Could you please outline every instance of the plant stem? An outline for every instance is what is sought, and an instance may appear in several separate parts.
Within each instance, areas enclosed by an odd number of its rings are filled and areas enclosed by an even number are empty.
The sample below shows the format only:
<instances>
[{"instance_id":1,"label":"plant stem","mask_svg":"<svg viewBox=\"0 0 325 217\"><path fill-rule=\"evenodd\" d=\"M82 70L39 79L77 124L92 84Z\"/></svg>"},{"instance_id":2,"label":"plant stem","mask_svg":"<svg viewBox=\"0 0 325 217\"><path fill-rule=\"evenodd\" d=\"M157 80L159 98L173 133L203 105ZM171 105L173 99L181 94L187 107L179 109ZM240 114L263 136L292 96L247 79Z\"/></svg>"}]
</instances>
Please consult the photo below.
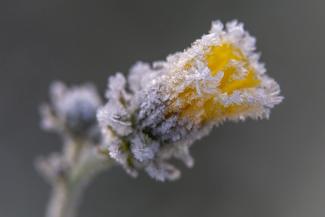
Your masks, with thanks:
<instances>
[{"instance_id":1,"label":"plant stem","mask_svg":"<svg viewBox=\"0 0 325 217\"><path fill-rule=\"evenodd\" d=\"M76 209L78 205L79 198L82 190L82 188L77 186L72 186L67 183L66 180L60 180L53 186L53 190L52 195L49 202L46 217L75 217L76 213Z\"/></svg>"},{"instance_id":2,"label":"plant stem","mask_svg":"<svg viewBox=\"0 0 325 217\"><path fill-rule=\"evenodd\" d=\"M47 209L46 217L76 217L78 205L81 200L82 194L85 189L87 184L101 171L105 170L112 166L113 162L110 158L106 158L100 157L96 151L96 148L91 145L73 142L66 143L63 152L64 160L63 162L68 164L63 169L62 173L58 173L56 177L52 181L52 194Z\"/></svg>"}]
</instances>

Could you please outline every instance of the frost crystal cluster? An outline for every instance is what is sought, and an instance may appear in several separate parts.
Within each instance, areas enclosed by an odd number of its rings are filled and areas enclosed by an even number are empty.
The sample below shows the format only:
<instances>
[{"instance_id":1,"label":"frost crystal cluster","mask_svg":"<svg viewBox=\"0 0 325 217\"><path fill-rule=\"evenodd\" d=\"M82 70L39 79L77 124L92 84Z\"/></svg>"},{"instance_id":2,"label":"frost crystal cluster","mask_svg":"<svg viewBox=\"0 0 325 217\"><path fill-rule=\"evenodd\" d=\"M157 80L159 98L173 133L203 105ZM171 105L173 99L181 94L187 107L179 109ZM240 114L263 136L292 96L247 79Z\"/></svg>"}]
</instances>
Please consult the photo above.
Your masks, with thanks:
<instances>
[{"instance_id":1,"label":"frost crystal cluster","mask_svg":"<svg viewBox=\"0 0 325 217\"><path fill-rule=\"evenodd\" d=\"M259 55L255 50L255 38L245 31L242 24L235 21L227 23L225 28L221 22L217 21L212 23L211 31L193 43L191 47L182 52L178 52L167 57L166 61L159 61L152 64L139 62L132 67L126 79L121 72L110 78L106 96L108 100L107 104L99 109L97 116L105 141L101 148L125 168L129 174L136 176L139 170L143 169L152 177L161 181L179 178L180 172L168 162L170 158L176 158L181 160L190 168L193 164L193 160L189 153L189 148L194 141L208 134L212 128L228 120L232 121L245 120L246 118L261 119L269 117L270 109L282 101L279 85L271 78L266 75L264 65L259 62ZM69 102L62 101L62 105L56 105L64 117L70 113L65 110Z\"/></svg>"},{"instance_id":2,"label":"frost crystal cluster","mask_svg":"<svg viewBox=\"0 0 325 217\"><path fill-rule=\"evenodd\" d=\"M68 88L61 82L54 82L50 88L50 98L51 100L49 104L45 104L41 107L42 121L41 125L44 130L55 131L66 137L71 137L99 141L100 133L96 118L96 114L97 110L102 104L101 100L94 86L90 84Z\"/></svg>"}]
</instances>

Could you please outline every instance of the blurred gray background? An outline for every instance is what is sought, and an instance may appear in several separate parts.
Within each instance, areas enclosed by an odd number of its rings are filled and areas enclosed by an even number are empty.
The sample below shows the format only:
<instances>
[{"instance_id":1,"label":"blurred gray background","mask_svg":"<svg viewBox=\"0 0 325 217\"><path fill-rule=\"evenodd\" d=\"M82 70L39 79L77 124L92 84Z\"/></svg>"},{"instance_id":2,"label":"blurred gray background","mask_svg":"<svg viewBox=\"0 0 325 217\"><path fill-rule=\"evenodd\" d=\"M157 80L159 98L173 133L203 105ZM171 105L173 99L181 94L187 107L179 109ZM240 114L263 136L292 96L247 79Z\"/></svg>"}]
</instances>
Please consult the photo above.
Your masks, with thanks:
<instances>
[{"instance_id":1,"label":"blurred gray background","mask_svg":"<svg viewBox=\"0 0 325 217\"><path fill-rule=\"evenodd\" d=\"M183 175L179 181L171 183L157 183L143 174L137 179L129 178L121 168L117 167L99 176L87 190L80 212L80 217L131 217L135 216L176 217L325 217L325 139L324 62L325 17L323 0L244 0L240 1L230 0L143 1L105 0L80 1L58 0L1 0L0 5L0 195L0 217L43 217L50 188L34 170L33 162L36 157L60 149L60 140L57 136L41 132L39 125L38 104L47 100L48 86L52 80L59 79L70 83L95 82L102 94L105 89L107 77L117 71L127 72L128 68L137 60L152 61L162 59L170 53L184 49L193 41L208 31L212 20L219 19L226 21L236 18L244 22L246 27L258 40L257 44L270 75L280 83L285 101L274 109L270 120L245 122L237 124L228 123L216 129L207 137L198 142L191 150L197 162L192 170L182 167Z\"/></svg>"}]
</instances>

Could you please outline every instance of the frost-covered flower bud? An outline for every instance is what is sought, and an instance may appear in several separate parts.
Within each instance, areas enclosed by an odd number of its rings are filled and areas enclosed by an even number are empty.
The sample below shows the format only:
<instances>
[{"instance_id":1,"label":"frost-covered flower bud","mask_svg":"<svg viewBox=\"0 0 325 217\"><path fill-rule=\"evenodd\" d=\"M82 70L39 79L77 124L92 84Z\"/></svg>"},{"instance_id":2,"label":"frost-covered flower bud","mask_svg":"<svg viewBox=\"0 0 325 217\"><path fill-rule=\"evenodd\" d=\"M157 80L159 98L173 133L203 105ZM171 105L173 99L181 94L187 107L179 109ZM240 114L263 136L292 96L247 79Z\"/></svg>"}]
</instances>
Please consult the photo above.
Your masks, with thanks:
<instances>
[{"instance_id":1,"label":"frost-covered flower bud","mask_svg":"<svg viewBox=\"0 0 325 217\"><path fill-rule=\"evenodd\" d=\"M234 21L227 24L225 28L221 22L217 21L212 23L212 27L209 33L193 43L191 47L184 51L168 56L166 61L155 62L152 66L145 63L138 63L131 69L127 81L121 73L109 79L109 89L107 93L108 103L98 111L98 118L110 156L123 165L131 174L136 175L138 169L143 168L149 175L158 180L173 180L179 176L180 172L167 162L173 157L180 159L190 168L193 164L193 160L189 153L189 147L196 140L209 133L211 128L227 120L235 121L250 118L256 119L269 117L270 109L282 101L279 85L272 79L266 75L264 65L259 62L259 55L255 51L255 38L251 37L243 28L243 24Z\"/></svg>"},{"instance_id":2,"label":"frost-covered flower bud","mask_svg":"<svg viewBox=\"0 0 325 217\"><path fill-rule=\"evenodd\" d=\"M62 82L53 82L50 88L50 103L46 104L41 107L42 121L42 125L43 129L55 131L75 137L84 139L99 140L100 134L97 123L96 114L98 108L102 103L100 98L94 86L89 84L67 88Z\"/></svg>"}]
</instances>

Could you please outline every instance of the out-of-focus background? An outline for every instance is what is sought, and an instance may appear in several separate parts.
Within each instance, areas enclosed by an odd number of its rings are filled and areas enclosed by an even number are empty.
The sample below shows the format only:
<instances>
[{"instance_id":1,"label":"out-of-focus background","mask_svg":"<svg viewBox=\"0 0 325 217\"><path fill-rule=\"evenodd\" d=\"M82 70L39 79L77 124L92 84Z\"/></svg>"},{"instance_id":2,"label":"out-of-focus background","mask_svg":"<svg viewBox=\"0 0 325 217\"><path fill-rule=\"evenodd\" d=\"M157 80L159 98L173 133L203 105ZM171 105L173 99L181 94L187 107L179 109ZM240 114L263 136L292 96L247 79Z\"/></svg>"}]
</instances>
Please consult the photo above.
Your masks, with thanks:
<instances>
[{"instance_id":1,"label":"out-of-focus background","mask_svg":"<svg viewBox=\"0 0 325 217\"><path fill-rule=\"evenodd\" d=\"M226 21L237 19L244 22L247 29L258 39L257 45L270 75L276 79L281 86L285 101L274 109L270 120L245 122L237 124L228 123L216 129L207 137L196 143L192 150L196 163L193 169L182 168L183 176L179 181L168 183L158 183L143 174L137 179L130 178L121 168L117 167L99 176L87 190L80 212L80 217L132 216L179 217L307 217L325 217L325 118L324 79L325 2L321 0L237 0L190 0L178 1L172 0L154 1L94 0L90 1L48 0L1 0L0 7L0 202L0 217L43 217L50 188L34 170L33 162L36 157L60 150L61 141L57 136L41 132L39 125L38 104L47 100L48 86L52 80L61 80L74 84L91 81L104 93L107 77L117 71L126 73L131 65L138 60L151 61L163 59L170 53L185 49L192 42L208 31L212 20L219 19Z\"/></svg>"}]
</instances>

